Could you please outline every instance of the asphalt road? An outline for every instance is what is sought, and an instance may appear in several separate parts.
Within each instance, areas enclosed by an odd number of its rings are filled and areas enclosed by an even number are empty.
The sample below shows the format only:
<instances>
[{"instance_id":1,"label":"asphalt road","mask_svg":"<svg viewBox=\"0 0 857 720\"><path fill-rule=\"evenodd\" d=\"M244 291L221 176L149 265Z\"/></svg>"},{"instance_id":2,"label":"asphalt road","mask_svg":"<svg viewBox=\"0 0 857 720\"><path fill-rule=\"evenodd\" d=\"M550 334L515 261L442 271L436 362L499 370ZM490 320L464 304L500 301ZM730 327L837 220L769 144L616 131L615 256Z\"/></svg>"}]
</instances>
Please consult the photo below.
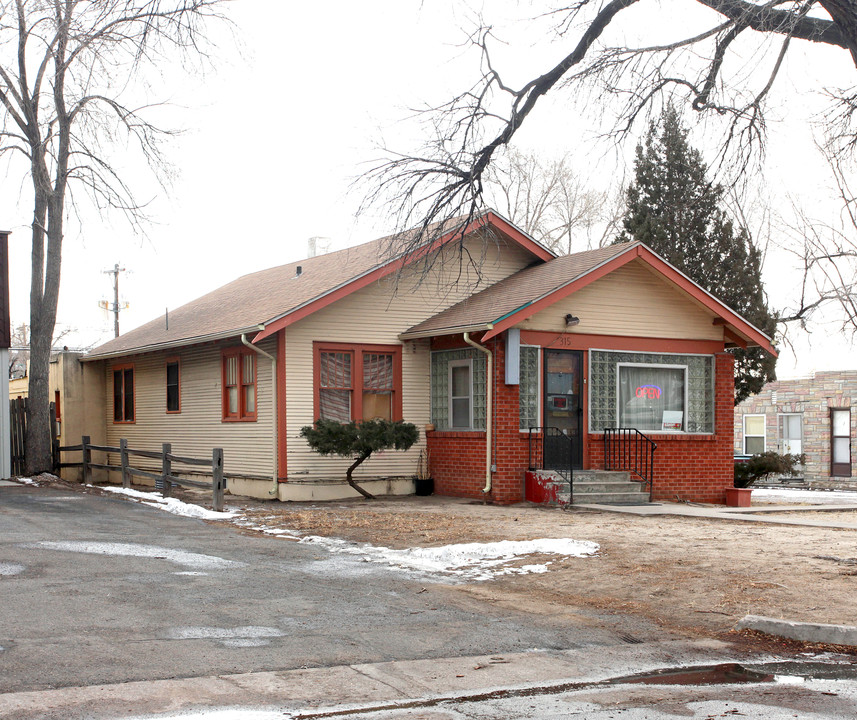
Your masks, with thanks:
<instances>
[{"instance_id":1,"label":"asphalt road","mask_svg":"<svg viewBox=\"0 0 857 720\"><path fill-rule=\"evenodd\" d=\"M640 620L604 615L554 617L512 611L485 604L441 584L314 546L241 532L233 526L175 516L125 499L41 488L0 486L0 693L61 687L429 658L620 645L638 640L663 639L662 632Z\"/></svg>"}]
</instances>

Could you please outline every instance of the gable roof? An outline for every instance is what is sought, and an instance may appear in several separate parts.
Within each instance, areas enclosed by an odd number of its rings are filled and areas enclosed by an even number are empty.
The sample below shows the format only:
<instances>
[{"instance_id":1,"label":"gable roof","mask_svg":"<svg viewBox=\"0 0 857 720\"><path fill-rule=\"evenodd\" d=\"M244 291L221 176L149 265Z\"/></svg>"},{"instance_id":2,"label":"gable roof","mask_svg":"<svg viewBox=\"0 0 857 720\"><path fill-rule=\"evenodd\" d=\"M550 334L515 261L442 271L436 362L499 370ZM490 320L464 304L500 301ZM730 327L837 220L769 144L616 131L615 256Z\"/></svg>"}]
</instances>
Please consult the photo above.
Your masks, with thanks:
<instances>
[{"instance_id":1,"label":"gable roof","mask_svg":"<svg viewBox=\"0 0 857 720\"><path fill-rule=\"evenodd\" d=\"M484 331L483 342L495 336L633 260L638 259L689 295L692 299L715 315L714 323L723 325L725 338L738 346L757 345L776 356L770 338L640 242L618 244L556 258L547 263L526 268L401 333L400 338L405 339L479 331Z\"/></svg>"},{"instance_id":2,"label":"gable roof","mask_svg":"<svg viewBox=\"0 0 857 720\"><path fill-rule=\"evenodd\" d=\"M258 341L323 307L403 267L450 241L489 226L503 236L525 248L542 261L552 258L553 254L529 236L493 211L487 211L465 226L466 218L461 217L427 227L428 242L416 251L391 255L390 250L399 235L391 235L350 248L245 275L168 313L168 324L163 316L93 349L82 360L92 360L134 354L233 337L245 333L253 333L253 341Z\"/></svg>"}]
</instances>

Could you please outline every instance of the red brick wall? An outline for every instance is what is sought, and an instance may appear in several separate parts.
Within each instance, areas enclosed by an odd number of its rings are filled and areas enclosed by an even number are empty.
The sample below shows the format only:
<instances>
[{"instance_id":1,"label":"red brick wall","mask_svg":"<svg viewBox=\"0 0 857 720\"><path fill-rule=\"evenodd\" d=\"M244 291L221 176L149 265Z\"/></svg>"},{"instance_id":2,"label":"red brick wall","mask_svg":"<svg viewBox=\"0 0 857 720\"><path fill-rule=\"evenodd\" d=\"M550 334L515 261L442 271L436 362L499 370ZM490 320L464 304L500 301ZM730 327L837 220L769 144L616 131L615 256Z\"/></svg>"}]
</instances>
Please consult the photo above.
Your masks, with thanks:
<instances>
[{"instance_id":1,"label":"red brick wall","mask_svg":"<svg viewBox=\"0 0 857 720\"><path fill-rule=\"evenodd\" d=\"M493 380L494 398L493 462L497 468L492 477L492 491L486 495L482 492L485 482L485 432L427 432L427 441L436 492L441 495L477 498L503 504L519 502L524 499L524 473L528 466L528 435L519 431L518 386L507 386L504 381L504 342L501 338L490 341L488 346L494 354ZM715 369L715 434L711 436L656 435L654 499L724 503L726 487L732 487L733 467L732 451L733 431L734 362L730 353L716 354ZM587 467L594 469L603 469L603 440L601 435L589 434L587 438L588 454Z\"/></svg>"},{"instance_id":2,"label":"red brick wall","mask_svg":"<svg viewBox=\"0 0 857 720\"><path fill-rule=\"evenodd\" d=\"M653 500L686 500L721 504L725 502L725 488L733 486L733 450L732 446L734 407L734 358L730 353L722 352L715 355L715 434L703 436L685 435L656 435L652 436L657 445L654 457ZM590 434L588 438L590 465L591 469L604 469L604 446L602 436Z\"/></svg>"}]
</instances>

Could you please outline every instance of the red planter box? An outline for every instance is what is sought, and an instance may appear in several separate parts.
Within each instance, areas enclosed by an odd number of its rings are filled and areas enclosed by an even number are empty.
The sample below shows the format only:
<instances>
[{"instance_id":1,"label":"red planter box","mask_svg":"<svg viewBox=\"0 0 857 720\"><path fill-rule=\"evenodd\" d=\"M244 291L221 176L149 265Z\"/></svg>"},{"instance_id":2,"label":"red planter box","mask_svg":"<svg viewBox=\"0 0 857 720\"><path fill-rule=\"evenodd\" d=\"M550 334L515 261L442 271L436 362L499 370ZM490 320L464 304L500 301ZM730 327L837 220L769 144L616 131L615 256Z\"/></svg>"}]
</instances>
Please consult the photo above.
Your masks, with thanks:
<instances>
[{"instance_id":1,"label":"red planter box","mask_svg":"<svg viewBox=\"0 0 857 720\"><path fill-rule=\"evenodd\" d=\"M751 507L751 500L752 488L727 488L725 492L726 494L726 505L734 507Z\"/></svg>"}]
</instances>

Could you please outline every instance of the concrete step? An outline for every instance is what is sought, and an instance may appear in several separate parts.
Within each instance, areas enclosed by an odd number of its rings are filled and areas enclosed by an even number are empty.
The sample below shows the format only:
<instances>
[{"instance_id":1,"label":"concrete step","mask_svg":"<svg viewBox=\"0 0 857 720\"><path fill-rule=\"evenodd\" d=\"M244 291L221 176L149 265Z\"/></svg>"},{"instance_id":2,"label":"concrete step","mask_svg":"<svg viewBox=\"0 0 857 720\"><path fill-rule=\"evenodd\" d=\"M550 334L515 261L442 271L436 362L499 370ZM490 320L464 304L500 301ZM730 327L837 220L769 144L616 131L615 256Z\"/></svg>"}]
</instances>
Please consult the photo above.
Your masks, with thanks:
<instances>
[{"instance_id":1,"label":"concrete step","mask_svg":"<svg viewBox=\"0 0 857 720\"><path fill-rule=\"evenodd\" d=\"M579 482L626 482L630 480L630 473L626 471L583 470L575 470L574 475L575 485Z\"/></svg>"},{"instance_id":2,"label":"concrete step","mask_svg":"<svg viewBox=\"0 0 857 720\"><path fill-rule=\"evenodd\" d=\"M645 504L649 502L649 498L648 493L643 492L611 493L580 493L575 489L573 500L573 505L580 505L597 504L601 505L620 504Z\"/></svg>"},{"instance_id":3,"label":"concrete step","mask_svg":"<svg viewBox=\"0 0 857 720\"><path fill-rule=\"evenodd\" d=\"M574 487L575 493L613 493L636 492L641 490L641 482L629 481L581 481L578 477L574 477Z\"/></svg>"}]
</instances>

